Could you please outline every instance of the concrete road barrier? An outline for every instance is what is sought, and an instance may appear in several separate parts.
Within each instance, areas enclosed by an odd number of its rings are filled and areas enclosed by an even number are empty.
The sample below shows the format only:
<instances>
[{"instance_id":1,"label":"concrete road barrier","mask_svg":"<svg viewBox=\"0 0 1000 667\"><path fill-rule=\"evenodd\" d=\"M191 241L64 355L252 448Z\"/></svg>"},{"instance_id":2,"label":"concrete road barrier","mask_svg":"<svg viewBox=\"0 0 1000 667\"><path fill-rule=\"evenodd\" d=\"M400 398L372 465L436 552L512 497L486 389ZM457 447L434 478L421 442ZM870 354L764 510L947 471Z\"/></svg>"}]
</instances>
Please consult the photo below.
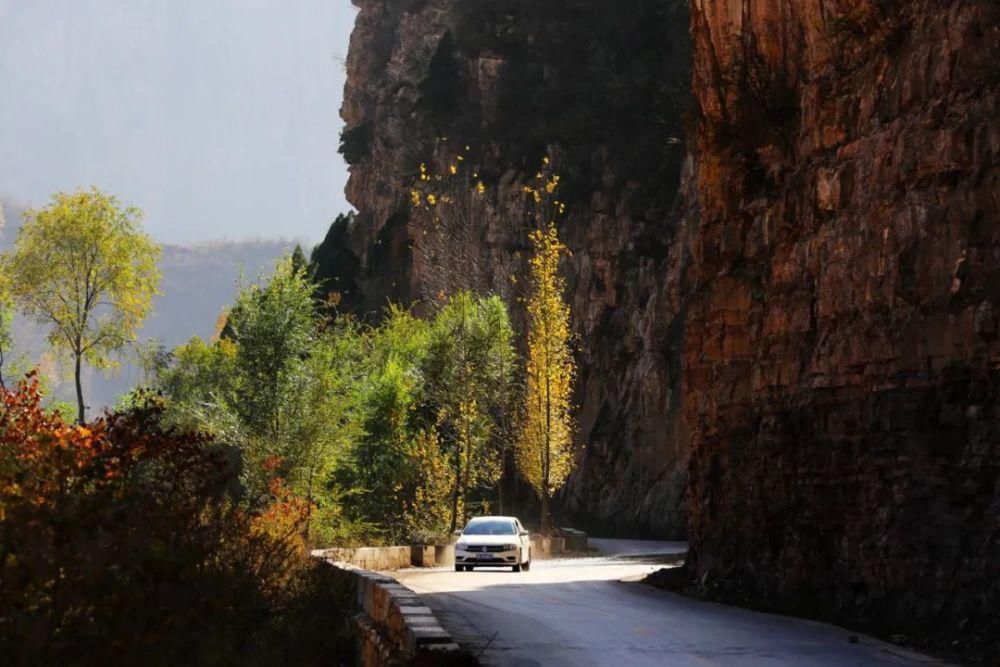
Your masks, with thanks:
<instances>
[{"instance_id":1,"label":"concrete road barrier","mask_svg":"<svg viewBox=\"0 0 1000 667\"><path fill-rule=\"evenodd\" d=\"M434 548L434 557L436 565L440 567L449 567L454 565L455 559L455 549L454 544L448 544L446 545L436 545Z\"/></svg>"},{"instance_id":2,"label":"concrete road barrier","mask_svg":"<svg viewBox=\"0 0 1000 667\"><path fill-rule=\"evenodd\" d=\"M532 559L545 559L550 557L550 546L551 548L550 538L538 535L530 537Z\"/></svg>"},{"instance_id":3,"label":"concrete road barrier","mask_svg":"<svg viewBox=\"0 0 1000 667\"><path fill-rule=\"evenodd\" d=\"M361 569L373 571L394 571L413 566L427 568L438 566L447 567L454 564L454 544L445 545L421 545L380 547L338 548L315 550L311 555L325 560L347 564Z\"/></svg>"},{"instance_id":4,"label":"concrete road barrier","mask_svg":"<svg viewBox=\"0 0 1000 667\"><path fill-rule=\"evenodd\" d=\"M530 536L533 558L543 559L558 557L565 554L583 553L587 551L588 541L586 533L572 529L559 529L555 535L549 537L538 535Z\"/></svg>"},{"instance_id":5,"label":"concrete road barrier","mask_svg":"<svg viewBox=\"0 0 1000 667\"><path fill-rule=\"evenodd\" d=\"M588 548L588 537L585 532L570 528L560 528L558 532L561 537L563 537L565 543L564 550L568 552L578 553L587 552Z\"/></svg>"}]
</instances>

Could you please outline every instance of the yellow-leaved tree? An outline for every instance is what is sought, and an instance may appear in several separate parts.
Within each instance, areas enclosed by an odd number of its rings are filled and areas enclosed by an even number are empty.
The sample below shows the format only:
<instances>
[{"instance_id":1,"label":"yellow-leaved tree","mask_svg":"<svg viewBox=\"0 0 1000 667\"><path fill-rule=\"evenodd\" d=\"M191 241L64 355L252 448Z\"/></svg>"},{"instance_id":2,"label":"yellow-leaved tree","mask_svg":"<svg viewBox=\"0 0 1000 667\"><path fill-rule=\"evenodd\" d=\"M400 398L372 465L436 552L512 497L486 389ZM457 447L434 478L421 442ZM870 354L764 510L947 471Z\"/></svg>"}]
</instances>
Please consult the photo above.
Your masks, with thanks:
<instances>
[{"instance_id":1,"label":"yellow-leaved tree","mask_svg":"<svg viewBox=\"0 0 1000 667\"><path fill-rule=\"evenodd\" d=\"M436 429L420 431L409 449L408 456L413 469L419 471L412 494L412 499L404 502L405 506L404 519L407 532L411 540L430 544L448 534L451 529L454 472L447 453L442 451Z\"/></svg>"},{"instance_id":2,"label":"yellow-leaved tree","mask_svg":"<svg viewBox=\"0 0 1000 667\"><path fill-rule=\"evenodd\" d=\"M141 229L142 212L138 208L121 207L117 199L93 187L70 194L57 193L45 209L27 212L11 253L3 258L3 266L13 298L23 312L49 328L48 339L53 348L70 356L74 365L79 422L84 422L86 409L81 380L81 366L84 361L97 368L114 366L113 354L135 339L137 331L150 310L160 277L157 267L161 249Z\"/></svg>"},{"instance_id":3,"label":"yellow-leaved tree","mask_svg":"<svg viewBox=\"0 0 1000 667\"><path fill-rule=\"evenodd\" d=\"M576 370L570 348L569 307L564 298L565 283L559 272L560 259L567 250L559 238L555 225L550 223L547 228L538 229L531 234L533 253L530 262L530 290L527 300L528 339L526 373L526 390L522 421L516 444L516 459L520 473L540 497L541 505L541 529L544 534L549 531L549 508L551 497L565 482L574 464L573 434L575 430L571 401L571 393Z\"/></svg>"}]
</instances>

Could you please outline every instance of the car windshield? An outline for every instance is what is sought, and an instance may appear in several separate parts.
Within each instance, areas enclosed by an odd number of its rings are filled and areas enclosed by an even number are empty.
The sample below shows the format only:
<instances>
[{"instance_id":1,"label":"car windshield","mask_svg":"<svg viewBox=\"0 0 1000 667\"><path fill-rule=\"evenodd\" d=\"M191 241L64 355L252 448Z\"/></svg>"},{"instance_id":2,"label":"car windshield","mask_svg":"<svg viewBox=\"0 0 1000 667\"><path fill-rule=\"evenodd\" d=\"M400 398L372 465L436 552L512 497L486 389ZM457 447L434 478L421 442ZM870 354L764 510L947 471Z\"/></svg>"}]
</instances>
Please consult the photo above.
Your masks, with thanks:
<instances>
[{"instance_id":1,"label":"car windshield","mask_svg":"<svg viewBox=\"0 0 1000 667\"><path fill-rule=\"evenodd\" d=\"M516 534L513 522L505 520L487 520L469 523L463 532L464 535L512 535Z\"/></svg>"}]
</instances>

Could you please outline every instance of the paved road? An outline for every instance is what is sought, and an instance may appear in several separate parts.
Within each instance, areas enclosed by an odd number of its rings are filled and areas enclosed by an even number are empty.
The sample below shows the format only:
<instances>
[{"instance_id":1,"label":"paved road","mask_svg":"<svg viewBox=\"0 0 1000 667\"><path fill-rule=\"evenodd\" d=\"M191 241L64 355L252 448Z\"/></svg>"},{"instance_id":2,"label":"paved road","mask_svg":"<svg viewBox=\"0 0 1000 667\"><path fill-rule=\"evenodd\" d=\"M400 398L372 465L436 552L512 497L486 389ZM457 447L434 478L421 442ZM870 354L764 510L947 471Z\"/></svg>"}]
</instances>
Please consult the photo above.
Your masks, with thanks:
<instances>
[{"instance_id":1,"label":"paved road","mask_svg":"<svg viewBox=\"0 0 1000 667\"><path fill-rule=\"evenodd\" d=\"M481 653L484 664L499 667L572 667L601 666L619 667L708 666L862 666L941 665L932 659L862 636L857 644L848 642L852 633L836 627L693 600L639 584L638 580L659 567L667 555L684 550L682 543L605 540L591 539L591 545L602 549L599 557L534 562L530 572L477 570L471 573L456 573L453 569L409 570L394 573L399 581L419 594L436 613L441 623L460 643Z\"/></svg>"}]
</instances>

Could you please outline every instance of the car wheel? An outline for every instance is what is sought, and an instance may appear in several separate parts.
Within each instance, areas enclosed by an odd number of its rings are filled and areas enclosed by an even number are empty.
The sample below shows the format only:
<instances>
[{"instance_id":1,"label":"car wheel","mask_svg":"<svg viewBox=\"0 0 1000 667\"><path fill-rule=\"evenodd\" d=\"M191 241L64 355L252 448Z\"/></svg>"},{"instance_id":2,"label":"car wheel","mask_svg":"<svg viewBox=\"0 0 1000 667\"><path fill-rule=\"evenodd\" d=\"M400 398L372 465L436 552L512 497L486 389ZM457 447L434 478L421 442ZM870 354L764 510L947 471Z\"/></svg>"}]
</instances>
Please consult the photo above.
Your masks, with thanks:
<instances>
[{"instance_id":1,"label":"car wheel","mask_svg":"<svg viewBox=\"0 0 1000 667\"><path fill-rule=\"evenodd\" d=\"M459 564L455 564L454 568L456 572L460 572L463 571L464 568L465 567Z\"/></svg>"},{"instance_id":2,"label":"car wheel","mask_svg":"<svg viewBox=\"0 0 1000 667\"><path fill-rule=\"evenodd\" d=\"M531 563L530 557L527 562L523 564L523 570L526 571L530 571Z\"/></svg>"},{"instance_id":3,"label":"car wheel","mask_svg":"<svg viewBox=\"0 0 1000 667\"><path fill-rule=\"evenodd\" d=\"M474 567L470 565L468 565L464 567L467 572L472 572L474 569Z\"/></svg>"},{"instance_id":4,"label":"car wheel","mask_svg":"<svg viewBox=\"0 0 1000 667\"><path fill-rule=\"evenodd\" d=\"M512 567L513 572L517 573L522 571L522 567L521 564L517 564Z\"/></svg>"}]
</instances>

